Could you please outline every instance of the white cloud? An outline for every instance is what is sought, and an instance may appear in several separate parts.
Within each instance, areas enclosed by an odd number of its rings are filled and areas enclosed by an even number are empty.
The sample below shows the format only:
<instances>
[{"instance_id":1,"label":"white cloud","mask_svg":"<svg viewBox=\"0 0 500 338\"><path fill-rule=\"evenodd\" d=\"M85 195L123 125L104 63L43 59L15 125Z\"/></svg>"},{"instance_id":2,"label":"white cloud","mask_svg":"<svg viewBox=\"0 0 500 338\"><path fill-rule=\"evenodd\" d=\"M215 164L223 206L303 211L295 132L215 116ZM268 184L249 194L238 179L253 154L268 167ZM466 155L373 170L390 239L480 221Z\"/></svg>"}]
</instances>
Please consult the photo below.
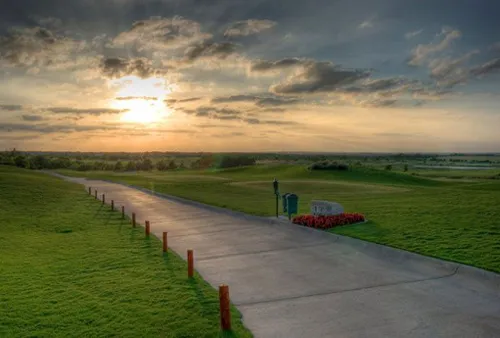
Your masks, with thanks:
<instances>
[{"instance_id":1,"label":"white cloud","mask_svg":"<svg viewBox=\"0 0 500 338\"><path fill-rule=\"evenodd\" d=\"M264 20L250 19L248 20L240 21L232 23L226 30L224 34L226 36L246 36L256 34L274 27L277 23L273 21L269 20Z\"/></svg>"},{"instance_id":2,"label":"white cloud","mask_svg":"<svg viewBox=\"0 0 500 338\"><path fill-rule=\"evenodd\" d=\"M419 35L423 32L423 29L419 29L421 30L418 30L406 33L405 36L406 39L410 39L415 37Z\"/></svg>"},{"instance_id":3,"label":"white cloud","mask_svg":"<svg viewBox=\"0 0 500 338\"><path fill-rule=\"evenodd\" d=\"M437 43L419 44L412 52L412 54L408 64L415 66L420 65L431 55L435 53L444 51L450 47L453 41L461 37L461 32L458 30L453 30L449 28L445 27L442 31L438 36L445 36L442 40Z\"/></svg>"}]
</instances>

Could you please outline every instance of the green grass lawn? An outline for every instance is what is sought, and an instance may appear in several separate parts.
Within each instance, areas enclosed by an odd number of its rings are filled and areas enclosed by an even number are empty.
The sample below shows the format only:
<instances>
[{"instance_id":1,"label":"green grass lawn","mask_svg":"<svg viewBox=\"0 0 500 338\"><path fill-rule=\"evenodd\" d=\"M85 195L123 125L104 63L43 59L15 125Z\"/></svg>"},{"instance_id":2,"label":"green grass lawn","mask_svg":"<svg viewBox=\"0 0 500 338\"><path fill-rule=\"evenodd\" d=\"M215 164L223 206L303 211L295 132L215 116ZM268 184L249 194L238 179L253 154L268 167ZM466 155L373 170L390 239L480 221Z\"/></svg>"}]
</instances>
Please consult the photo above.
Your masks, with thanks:
<instances>
[{"instance_id":1,"label":"green grass lawn","mask_svg":"<svg viewBox=\"0 0 500 338\"><path fill-rule=\"evenodd\" d=\"M363 168L342 172L310 172L301 166L283 165L269 166L202 172L180 172L162 173L158 172L144 173L75 172L61 171L65 174L106 179L130 184L206 203L252 214L270 216L274 214L274 196L272 192L272 178L277 177L280 181L280 193L293 192L299 195L300 213L308 213L311 199L324 199L340 202L348 212L364 213L370 222L358 225L335 228L333 232L444 259L463 263L494 271L500 272L500 180L455 182L445 182L399 173Z\"/></svg>"},{"instance_id":2,"label":"green grass lawn","mask_svg":"<svg viewBox=\"0 0 500 338\"><path fill-rule=\"evenodd\" d=\"M129 220L122 220L119 213L110 211L108 206L104 207L86 194L82 187L36 172L0 166L0 213L2 217L0 225L0 337L219 337L251 337L250 333L242 326L238 312L233 308L233 332L222 334L219 329L218 293L198 276L188 281L186 263L174 254L162 255L160 241L154 237L146 239L141 228L131 228Z\"/></svg>"}]
</instances>

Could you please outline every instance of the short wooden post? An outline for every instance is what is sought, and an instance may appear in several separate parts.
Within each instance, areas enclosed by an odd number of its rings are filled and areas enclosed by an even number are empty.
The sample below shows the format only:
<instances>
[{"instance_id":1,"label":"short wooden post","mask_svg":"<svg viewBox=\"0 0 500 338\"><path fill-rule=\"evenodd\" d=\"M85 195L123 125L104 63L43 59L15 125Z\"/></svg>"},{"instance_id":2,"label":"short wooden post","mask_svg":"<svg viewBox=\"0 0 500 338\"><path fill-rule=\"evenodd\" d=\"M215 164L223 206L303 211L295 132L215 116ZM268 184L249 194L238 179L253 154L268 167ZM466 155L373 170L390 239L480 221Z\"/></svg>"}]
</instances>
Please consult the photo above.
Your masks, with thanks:
<instances>
[{"instance_id":1,"label":"short wooden post","mask_svg":"<svg viewBox=\"0 0 500 338\"><path fill-rule=\"evenodd\" d=\"M105 202L105 194L102 194L102 203L104 206Z\"/></svg>"},{"instance_id":2,"label":"short wooden post","mask_svg":"<svg viewBox=\"0 0 500 338\"><path fill-rule=\"evenodd\" d=\"M194 260L193 254L193 250L189 249L187 252L188 266L188 277L191 278L193 277L194 271L194 264L193 260Z\"/></svg>"},{"instance_id":3,"label":"short wooden post","mask_svg":"<svg viewBox=\"0 0 500 338\"><path fill-rule=\"evenodd\" d=\"M231 319L230 304L229 289L227 285L223 284L219 286L220 313L220 321L222 330L231 330Z\"/></svg>"},{"instance_id":4,"label":"short wooden post","mask_svg":"<svg viewBox=\"0 0 500 338\"><path fill-rule=\"evenodd\" d=\"M122 213L122 219L125 219L125 207L123 206L121 207Z\"/></svg>"},{"instance_id":5,"label":"short wooden post","mask_svg":"<svg viewBox=\"0 0 500 338\"><path fill-rule=\"evenodd\" d=\"M111 210L114 211L114 200L112 200L111 203Z\"/></svg>"},{"instance_id":6,"label":"short wooden post","mask_svg":"<svg viewBox=\"0 0 500 338\"><path fill-rule=\"evenodd\" d=\"M132 213L132 221L133 227L136 227L136 217L135 213Z\"/></svg>"},{"instance_id":7,"label":"short wooden post","mask_svg":"<svg viewBox=\"0 0 500 338\"><path fill-rule=\"evenodd\" d=\"M91 195L91 187L89 187L88 190L89 195Z\"/></svg>"},{"instance_id":8,"label":"short wooden post","mask_svg":"<svg viewBox=\"0 0 500 338\"><path fill-rule=\"evenodd\" d=\"M168 251L168 247L167 236L168 232L163 232L163 252L167 252Z\"/></svg>"},{"instance_id":9,"label":"short wooden post","mask_svg":"<svg viewBox=\"0 0 500 338\"><path fill-rule=\"evenodd\" d=\"M95 199L98 199L97 192L97 190L95 190Z\"/></svg>"},{"instance_id":10,"label":"short wooden post","mask_svg":"<svg viewBox=\"0 0 500 338\"><path fill-rule=\"evenodd\" d=\"M148 237L150 234L150 223L149 221L145 221L145 235Z\"/></svg>"}]
</instances>

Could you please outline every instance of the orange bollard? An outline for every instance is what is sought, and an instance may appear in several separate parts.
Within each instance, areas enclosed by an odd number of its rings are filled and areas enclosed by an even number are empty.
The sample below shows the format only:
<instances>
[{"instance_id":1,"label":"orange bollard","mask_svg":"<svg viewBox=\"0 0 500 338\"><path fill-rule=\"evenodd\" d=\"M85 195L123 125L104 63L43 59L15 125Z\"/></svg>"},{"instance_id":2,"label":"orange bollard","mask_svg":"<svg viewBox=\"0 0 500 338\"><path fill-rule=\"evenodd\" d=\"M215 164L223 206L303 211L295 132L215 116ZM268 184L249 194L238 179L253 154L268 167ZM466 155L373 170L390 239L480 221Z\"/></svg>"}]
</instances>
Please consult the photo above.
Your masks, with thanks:
<instances>
[{"instance_id":1,"label":"orange bollard","mask_svg":"<svg viewBox=\"0 0 500 338\"><path fill-rule=\"evenodd\" d=\"M97 190L95 190L95 199L97 200L98 199L97 194Z\"/></svg>"},{"instance_id":2,"label":"orange bollard","mask_svg":"<svg viewBox=\"0 0 500 338\"><path fill-rule=\"evenodd\" d=\"M91 195L91 187L89 187L88 190L89 195Z\"/></svg>"},{"instance_id":3,"label":"orange bollard","mask_svg":"<svg viewBox=\"0 0 500 338\"><path fill-rule=\"evenodd\" d=\"M145 235L148 237L150 234L150 223L149 221L145 221Z\"/></svg>"},{"instance_id":4,"label":"orange bollard","mask_svg":"<svg viewBox=\"0 0 500 338\"><path fill-rule=\"evenodd\" d=\"M133 227L136 227L136 217L135 213L132 213L132 221Z\"/></svg>"},{"instance_id":5,"label":"orange bollard","mask_svg":"<svg viewBox=\"0 0 500 338\"><path fill-rule=\"evenodd\" d=\"M104 206L105 202L105 194L102 194L102 203Z\"/></svg>"},{"instance_id":6,"label":"orange bollard","mask_svg":"<svg viewBox=\"0 0 500 338\"><path fill-rule=\"evenodd\" d=\"M111 203L111 210L114 211L114 200L112 200Z\"/></svg>"},{"instance_id":7,"label":"orange bollard","mask_svg":"<svg viewBox=\"0 0 500 338\"><path fill-rule=\"evenodd\" d=\"M122 219L125 219L125 208L123 205L121 209L122 211Z\"/></svg>"},{"instance_id":8,"label":"orange bollard","mask_svg":"<svg viewBox=\"0 0 500 338\"><path fill-rule=\"evenodd\" d=\"M167 236L168 232L163 232L163 252L167 252L168 251L168 247Z\"/></svg>"},{"instance_id":9,"label":"orange bollard","mask_svg":"<svg viewBox=\"0 0 500 338\"><path fill-rule=\"evenodd\" d=\"M193 254L193 250L189 249L187 252L188 268L188 277L191 278L193 277L194 269Z\"/></svg>"},{"instance_id":10,"label":"orange bollard","mask_svg":"<svg viewBox=\"0 0 500 338\"><path fill-rule=\"evenodd\" d=\"M230 306L229 289L227 285L222 284L219 287L220 314L220 316L221 326L222 330L231 330L231 317Z\"/></svg>"}]
</instances>

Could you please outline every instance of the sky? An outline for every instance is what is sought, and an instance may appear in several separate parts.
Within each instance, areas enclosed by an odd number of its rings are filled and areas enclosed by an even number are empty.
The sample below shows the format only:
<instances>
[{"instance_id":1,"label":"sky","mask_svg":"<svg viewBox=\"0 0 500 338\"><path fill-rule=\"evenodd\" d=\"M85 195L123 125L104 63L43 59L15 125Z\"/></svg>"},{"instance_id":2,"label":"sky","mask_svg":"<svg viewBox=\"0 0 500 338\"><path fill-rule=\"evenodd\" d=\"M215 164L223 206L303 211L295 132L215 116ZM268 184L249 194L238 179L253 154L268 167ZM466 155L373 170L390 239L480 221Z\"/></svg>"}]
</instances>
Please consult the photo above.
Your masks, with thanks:
<instances>
[{"instance_id":1,"label":"sky","mask_svg":"<svg viewBox=\"0 0 500 338\"><path fill-rule=\"evenodd\" d=\"M500 2L493 0L139 0L2 0L0 7L0 148L33 151L254 151L395 152L500 152Z\"/></svg>"}]
</instances>

